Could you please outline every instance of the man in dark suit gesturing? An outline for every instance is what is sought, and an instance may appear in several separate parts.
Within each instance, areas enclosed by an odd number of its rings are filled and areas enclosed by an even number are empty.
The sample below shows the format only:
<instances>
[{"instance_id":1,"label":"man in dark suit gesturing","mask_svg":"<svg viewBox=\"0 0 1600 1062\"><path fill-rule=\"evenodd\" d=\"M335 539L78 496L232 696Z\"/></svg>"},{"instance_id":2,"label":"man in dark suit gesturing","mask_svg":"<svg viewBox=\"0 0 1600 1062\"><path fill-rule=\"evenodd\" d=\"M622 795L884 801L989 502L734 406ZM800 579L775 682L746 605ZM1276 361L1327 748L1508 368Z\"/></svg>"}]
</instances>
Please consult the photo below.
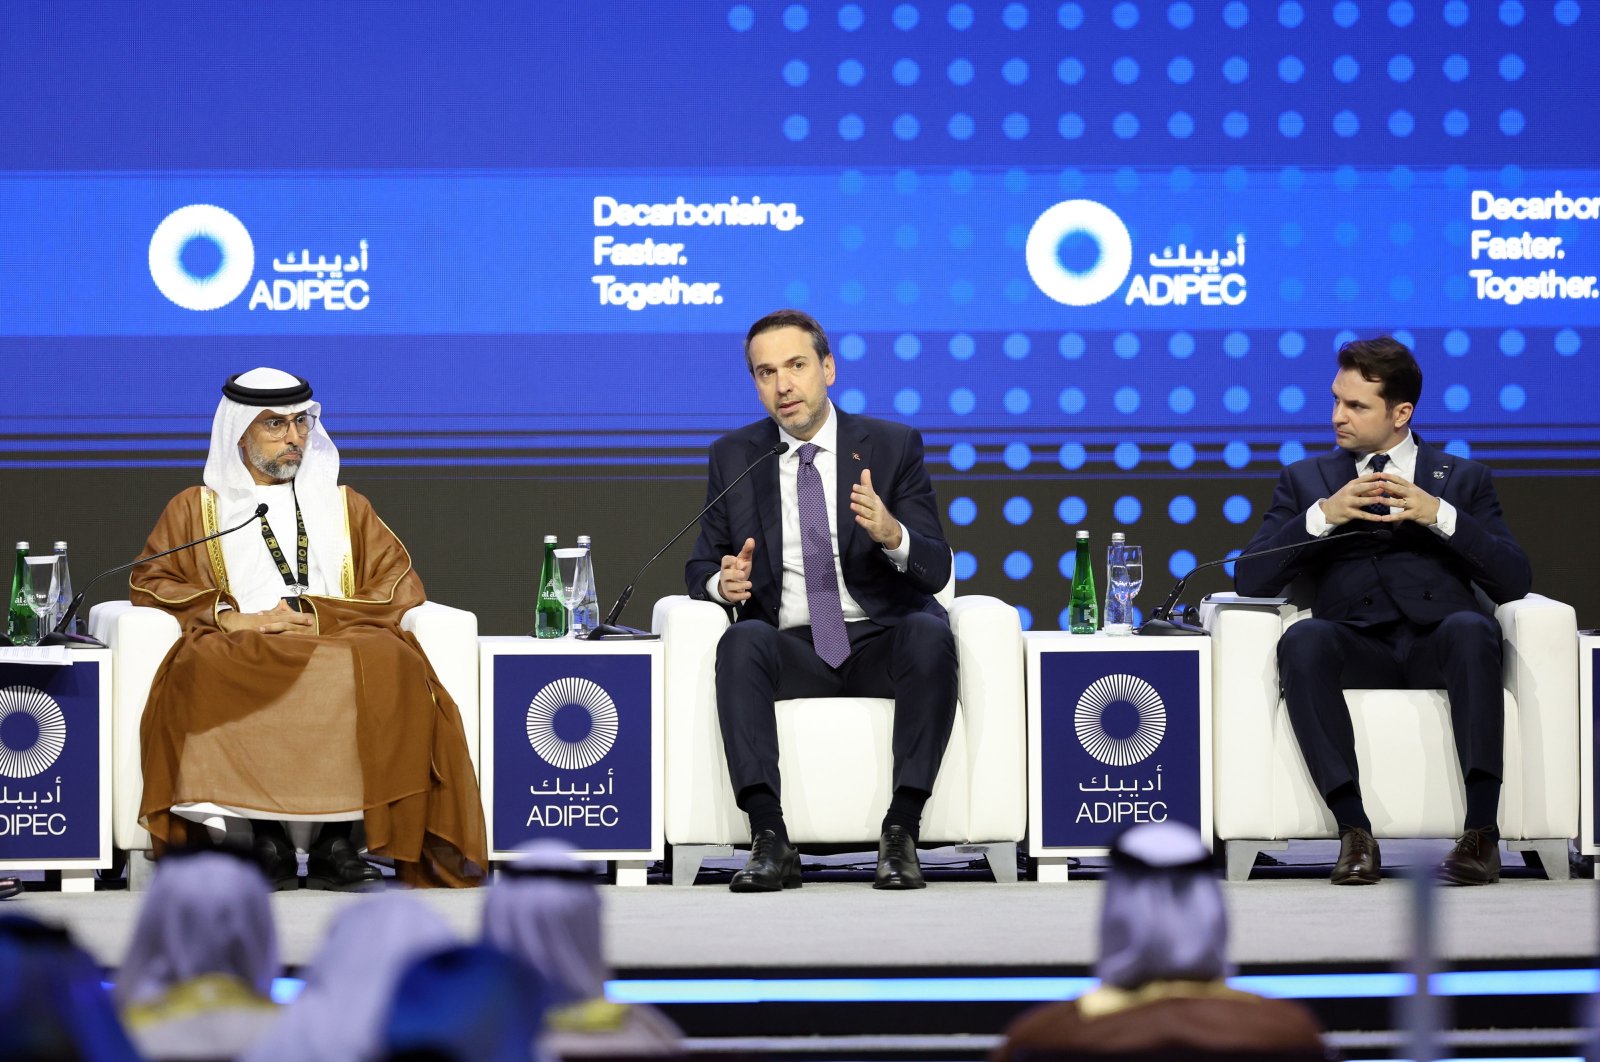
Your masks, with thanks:
<instances>
[{"instance_id":1,"label":"man in dark suit gesturing","mask_svg":"<svg viewBox=\"0 0 1600 1062\"><path fill-rule=\"evenodd\" d=\"M931 792L953 724L956 701L956 650L945 610L932 596L948 582L952 566L918 432L903 425L839 412L827 398L837 370L824 330L800 310L779 310L754 323L744 340L747 365L769 417L716 439L710 453L708 500L752 465L758 466L705 516L685 575L690 596L727 605L737 616L717 646L716 681L719 721L736 801L751 819L752 855L730 885L734 891L762 892L800 886L799 856L788 837L781 808L775 699L847 695L894 698L894 792L881 829L875 888L914 889L925 885L915 848L923 805ZM789 446L780 457L762 461L781 441Z\"/></svg>"},{"instance_id":2,"label":"man in dark suit gesturing","mask_svg":"<svg viewBox=\"0 0 1600 1062\"><path fill-rule=\"evenodd\" d=\"M1336 884L1371 884L1381 877L1381 859L1361 797L1352 726L1343 693L1346 688L1446 688L1466 792L1465 831L1439 868L1446 880L1458 884L1490 884L1500 878L1497 815L1501 784L1504 709L1501 630L1474 590L1498 604L1527 595L1532 581L1529 561L1505 524L1488 468L1436 449L1409 430L1423 376L1409 349L1390 337L1346 343L1339 352L1332 421L1339 449L1285 468L1261 527L1245 553L1363 530L1388 529L1391 536L1365 536L1236 564L1235 585L1242 594L1270 597L1304 576L1313 586L1312 617L1288 627L1278 646L1279 676L1292 725L1310 773L1338 822L1342 847L1331 880Z\"/></svg>"}]
</instances>

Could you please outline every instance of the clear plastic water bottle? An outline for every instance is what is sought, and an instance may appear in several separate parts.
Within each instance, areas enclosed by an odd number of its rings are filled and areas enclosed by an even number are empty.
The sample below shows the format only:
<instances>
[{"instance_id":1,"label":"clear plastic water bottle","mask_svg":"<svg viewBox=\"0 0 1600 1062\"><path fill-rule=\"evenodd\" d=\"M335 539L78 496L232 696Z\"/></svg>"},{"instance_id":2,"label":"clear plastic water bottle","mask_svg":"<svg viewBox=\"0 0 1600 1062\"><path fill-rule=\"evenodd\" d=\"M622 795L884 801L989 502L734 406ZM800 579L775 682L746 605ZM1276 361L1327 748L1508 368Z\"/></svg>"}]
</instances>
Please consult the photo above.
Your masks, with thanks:
<instances>
[{"instance_id":1,"label":"clear plastic water bottle","mask_svg":"<svg viewBox=\"0 0 1600 1062\"><path fill-rule=\"evenodd\" d=\"M1103 614L1103 628L1107 634L1115 635L1131 633L1131 620L1128 600L1119 590L1118 584L1113 575L1113 563L1118 550L1126 544L1125 534L1119 531L1112 534L1107 556L1105 604Z\"/></svg>"},{"instance_id":2,"label":"clear plastic water bottle","mask_svg":"<svg viewBox=\"0 0 1600 1062\"><path fill-rule=\"evenodd\" d=\"M52 631L65 614L73 598L73 594L67 557L69 544L65 541L54 541L53 552L62 559L60 563L60 573L61 577L59 589L50 617L50 628ZM73 621L74 629L78 626L79 620L76 616ZM75 629L66 633L78 633Z\"/></svg>"},{"instance_id":3,"label":"clear plastic water bottle","mask_svg":"<svg viewBox=\"0 0 1600 1062\"><path fill-rule=\"evenodd\" d=\"M585 555L579 566L579 576L583 589L579 604L574 608L572 630L574 637L584 638L599 625L600 619L597 588L592 557L592 541L589 535L578 535L577 546L585 551Z\"/></svg>"}]
</instances>

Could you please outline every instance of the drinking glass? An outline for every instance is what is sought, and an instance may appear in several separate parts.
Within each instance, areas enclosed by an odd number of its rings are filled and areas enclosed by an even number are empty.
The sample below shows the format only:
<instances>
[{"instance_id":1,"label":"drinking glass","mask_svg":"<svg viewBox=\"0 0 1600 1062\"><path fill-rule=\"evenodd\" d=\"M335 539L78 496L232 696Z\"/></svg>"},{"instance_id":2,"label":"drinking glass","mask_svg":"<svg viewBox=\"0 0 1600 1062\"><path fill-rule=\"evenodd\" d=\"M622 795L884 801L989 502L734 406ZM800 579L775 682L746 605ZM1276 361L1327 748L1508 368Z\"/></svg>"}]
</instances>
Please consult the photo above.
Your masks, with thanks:
<instances>
[{"instance_id":1,"label":"drinking glass","mask_svg":"<svg viewBox=\"0 0 1600 1062\"><path fill-rule=\"evenodd\" d=\"M51 623L60 589L64 558L53 554L45 556L29 556L25 558L28 572L29 582L25 589L27 605L36 618L35 642L50 632Z\"/></svg>"},{"instance_id":2,"label":"drinking glass","mask_svg":"<svg viewBox=\"0 0 1600 1062\"><path fill-rule=\"evenodd\" d=\"M567 612L567 631L569 636L575 636L574 623L575 610L583 601L586 589L584 576L587 565L589 550L579 547L567 547L554 550L562 593L562 600Z\"/></svg>"}]
</instances>

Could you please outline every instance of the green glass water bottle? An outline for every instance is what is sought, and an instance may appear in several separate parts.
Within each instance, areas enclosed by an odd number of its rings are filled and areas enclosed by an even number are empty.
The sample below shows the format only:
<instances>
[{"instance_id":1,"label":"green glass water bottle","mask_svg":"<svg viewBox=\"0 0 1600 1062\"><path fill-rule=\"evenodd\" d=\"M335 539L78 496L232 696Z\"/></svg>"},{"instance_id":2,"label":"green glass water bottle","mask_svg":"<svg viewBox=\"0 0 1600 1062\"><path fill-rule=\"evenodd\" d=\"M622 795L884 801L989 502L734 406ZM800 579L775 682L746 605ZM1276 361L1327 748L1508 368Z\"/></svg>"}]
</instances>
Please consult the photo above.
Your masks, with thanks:
<instances>
[{"instance_id":1,"label":"green glass water bottle","mask_svg":"<svg viewBox=\"0 0 1600 1062\"><path fill-rule=\"evenodd\" d=\"M537 594L535 635L540 638L560 638L567 632L566 611L555 554L557 538L553 535L546 535L543 540L544 547Z\"/></svg>"},{"instance_id":2,"label":"green glass water bottle","mask_svg":"<svg viewBox=\"0 0 1600 1062\"><path fill-rule=\"evenodd\" d=\"M1076 534L1076 552L1074 573L1069 604L1069 629L1072 634L1095 634L1098 628L1099 611L1090 550L1090 538L1088 530L1079 530Z\"/></svg>"},{"instance_id":3,"label":"green glass water bottle","mask_svg":"<svg viewBox=\"0 0 1600 1062\"><path fill-rule=\"evenodd\" d=\"M30 546L28 541L18 541L16 545L14 572L8 607L7 633L13 645L33 645L36 641L36 617L28 603L29 579L26 559Z\"/></svg>"}]
</instances>

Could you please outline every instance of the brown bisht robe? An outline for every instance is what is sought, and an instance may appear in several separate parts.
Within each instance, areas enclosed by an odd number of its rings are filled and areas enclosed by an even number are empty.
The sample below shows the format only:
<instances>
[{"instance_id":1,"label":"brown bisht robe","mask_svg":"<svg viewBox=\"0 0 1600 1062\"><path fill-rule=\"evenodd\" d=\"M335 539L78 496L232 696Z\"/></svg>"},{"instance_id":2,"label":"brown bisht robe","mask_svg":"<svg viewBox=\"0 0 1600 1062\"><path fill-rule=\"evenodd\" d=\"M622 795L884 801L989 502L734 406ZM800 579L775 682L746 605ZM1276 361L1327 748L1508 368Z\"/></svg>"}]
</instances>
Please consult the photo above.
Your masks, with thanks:
<instances>
[{"instance_id":1,"label":"brown bisht robe","mask_svg":"<svg viewBox=\"0 0 1600 1062\"><path fill-rule=\"evenodd\" d=\"M130 583L133 604L158 607L178 618L183 632L155 676L140 728L144 781L140 818L154 838L157 857L168 845L182 845L194 825L169 810L175 804L208 802L261 812L263 817L362 811L369 852L394 859L400 880L415 886L467 886L480 883L488 863L482 805L457 707L437 678L413 635L398 626L403 614L426 599L405 548L364 497L346 487L344 493L349 547L339 575L343 597L306 595L316 620L316 636L223 631L216 620L219 603L236 608L217 541L134 568ZM214 494L195 486L170 501L146 544L146 556L216 531Z\"/></svg>"}]
</instances>

